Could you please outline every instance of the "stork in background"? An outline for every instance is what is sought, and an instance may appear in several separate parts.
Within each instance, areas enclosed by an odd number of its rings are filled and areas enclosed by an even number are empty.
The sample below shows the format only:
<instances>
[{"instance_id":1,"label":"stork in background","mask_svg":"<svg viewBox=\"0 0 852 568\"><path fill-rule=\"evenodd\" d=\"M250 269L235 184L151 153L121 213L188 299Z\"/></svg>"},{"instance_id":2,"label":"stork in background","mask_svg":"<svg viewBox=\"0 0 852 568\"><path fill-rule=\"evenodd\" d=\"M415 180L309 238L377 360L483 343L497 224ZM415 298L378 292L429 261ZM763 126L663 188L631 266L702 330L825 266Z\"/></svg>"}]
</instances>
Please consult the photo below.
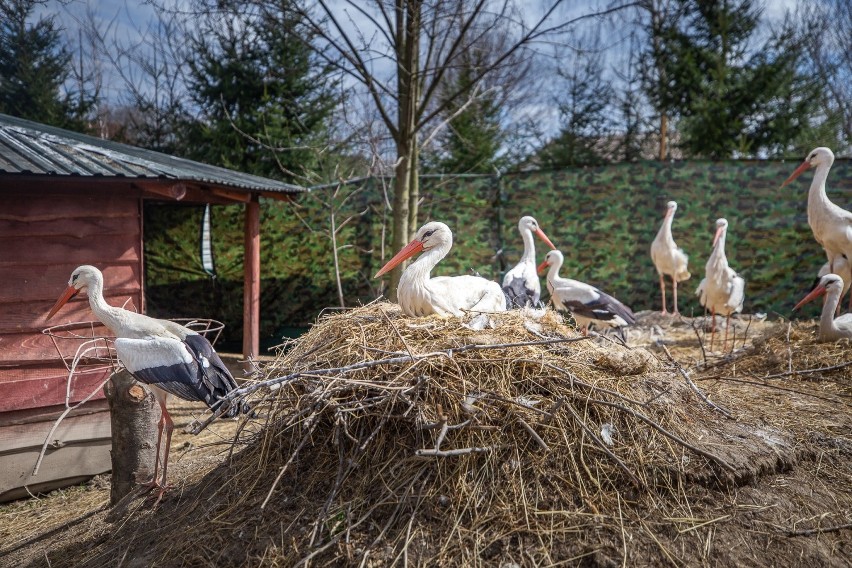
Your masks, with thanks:
<instances>
[{"instance_id":1,"label":"stork in background","mask_svg":"<svg viewBox=\"0 0 852 568\"><path fill-rule=\"evenodd\" d=\"M673 315L679 315L677 296L677 289L678 283L689 279L691 275L688 271L688 257L681 248L677 247L672 235L671 229L674 216L678 204L674 201L669 201L661 227L652 243L650 251L653 262L658 272L662 299L662 314L667 314L665 282L664 276L668 275L672 279L673 295Z\"/></svg>"},{"instance_id":2,"label":"stork in background","mask_svg":"<svg viewBox=\"0 0 852 568\"><path fill-rule=\"evenodd\" d=\"M803 163L783 182L782 187L789 184L804 172L813 167L816 169L809 191L807 205L808 221L816 240L824 249L830 265L830 273L838 273L834 263L840 255L845 254L847 258L852 258L852 213L841 208L829 200L826 193L826 180L835 158L833 152L828 147L818 147L811 151Z\"/></svg>"},{"instance_id":3,"label":"stork in background","mask_svg":"<svg viewBox=\"0 0 852 568\"><path fill-rule=\"evenodd\" d=\"M819 341L824 342L836 341L843 338L852 338L852 314L846 314L835 318L834 313L839 303L844 287L844 280L836 274L828 274L821 277L818 285L795 306L795 311L805 304L821 296L826 296L821 315L818 335Z\"/></svg>"},{"instance_id":4,"label":"stork in background","mask_svg":"<svg viewBox=\"0 0 852 568\"><path fill-rule=\"evenodd\" d=\"M726 236L728 225L728 220L721 218L716 221L716 230L713 242L713 249L705 267L705 277L701 282L696 292L699 297L701 305L711 312L712 321L711 334L711 352L713 348L715 335L716 313L726 316L726 323L725 336L722 349L724 350L727 340L731 314L741 312L743 306L745 281L729 266L725 253Z\"/></svg>"},{"instance_id":5,"label":"stork in background","mask_svg":"<svg viewBox=\"0 0 852 568\"><path fill-rule=\"evenodd\" d=\"M424 316L437 313L440 317L463 316L465 311L488 312L501 312L506 310L506 299L499 284L478 276L466 275L450 277L430 277L431 270L449 253L453 243L453 234L446 224L439 222L429 222L420 228L411 242L402 249L381 268L373 278L378 278L415 254L422 253L402 274L397 291L398 303L407 316Z\"/></svg>"},{"instance_id":6,"label":"stork in background","mask_svg":"<svg viewBox=\"0 0 852 568\"><path fill-rule=\"evenodd\" d=\"M624 327L635 323L635 317L631 309L615 298L593 286L580 281L560 277L559 272L565 259L560 250L550 250L543 261L538 267L539 274L547 268L547 286L554 307L558 310L570 312L585 335L588 331L588 326L593 323L600 327L615 327L622 331Z\"/></svg>"},{"instance_id":7,"label":"stork in background","mask_svg":"<svg viewBox=\"0 0 852 568\"><path fill-rule=\"evenodd\" d=\"M47 319L51 318L72 298L82 291L86 291L92 312L116 337L114 344L118 358L124 366L137 380L150 386L161 410L153 478L147 485L151 488L159 488L157 503L167 488L167 468L173 425L166 403L168 393L189 401L203 401L214 411L221 403L221 398L237 387L237 383L208 340L196 332L174 322L157 319L109 305L103 297L103 275L95 266L83 265L73 271L67 288L49 312ZM241 411L248 412L248 406L235 403L226 411L227 416L233 417ZM162 461L162 477L158 477L161 449L165 431L165 451Z\"/></svg>"},{"instance_id":8,"label":"stork in background","mask_svg":"<svg viewBox=\"0 0 852 568\"><path fill-rule=\"evenodd\" d=\"M532 216L524 216L519 220L518 229L523 240L524 252L519 262L505 275L502 285L503 291L506 297L508 309L529 307L538 307L540 302L541 288L536 266L535 250L533 234L537 236L552 249L556 248Z\"/></svg>"}]
</instances>

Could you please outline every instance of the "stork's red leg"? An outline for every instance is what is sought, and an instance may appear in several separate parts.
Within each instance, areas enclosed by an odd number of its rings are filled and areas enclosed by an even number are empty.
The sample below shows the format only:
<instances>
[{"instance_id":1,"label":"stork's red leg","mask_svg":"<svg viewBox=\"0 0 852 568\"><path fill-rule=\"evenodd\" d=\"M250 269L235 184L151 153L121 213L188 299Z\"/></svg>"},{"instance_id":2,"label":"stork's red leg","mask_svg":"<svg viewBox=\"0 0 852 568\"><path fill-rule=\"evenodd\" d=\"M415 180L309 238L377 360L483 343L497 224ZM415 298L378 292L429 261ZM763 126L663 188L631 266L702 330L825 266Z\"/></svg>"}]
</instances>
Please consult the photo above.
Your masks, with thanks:
<instances>
[{"instance_id":1,"label":"stork's red leg","mask_svg":"<svg viewBox=\"0 0 852 568\"><path fill-rule=\"evenodd\" d=\"M664 280L664 274L659 274L660 282L660 286L662 298L662 313L663 315L667 314L666 301L665 285Z\"/></svg>"},{"instance_id":2,"label":"stork's red leg","mask_svg":"<svg viewBox=\"0 0 852 568\"><path fill-rule=\"evenodd\" d=\"M726 346L728 335L728 331L730 324L730 314L729 314L726 319L726 323L725 334L724 338L722 351L724 352ZM733 344L732 347L731 351L733 351Z\"/></svg>"},{"instance_id":3,"label":"stork's red leg","mask_svg":"<svg viewBox=\"0 0 852 568\"><path fill-rule=\"evenodd\" d=\"M170 450L170 446L174 424L165 406L165 403L162 404L162 419L164 423L164 429L166 433L165 453L163 459L163 465L162 482L158 484L159 489L157 499L154 504L155 507L159 503L168 487L167 480L167 473L168 461Z\"/></svg>"},{"instance_id":4,"label":"stork's red leg","mask_svg":"<svg viewBox=\"0 0 852 568\"><path fill-rule=\"evenodd\" d=\"M677 300L677 280L675 276L672 277L673 285L673 315L679 315L678 305Z\"/></svg>"},{"instance_id":5,"label":"stork's red leg","mask_svg":"<svg viewBox=\"0 0 852 568\"><path fill-rule=\"evenodd\" d=\"M710 350L713 351L714 340L715 336L715 308L711 308L711 343Z\"/></svg>"}]
</instances>

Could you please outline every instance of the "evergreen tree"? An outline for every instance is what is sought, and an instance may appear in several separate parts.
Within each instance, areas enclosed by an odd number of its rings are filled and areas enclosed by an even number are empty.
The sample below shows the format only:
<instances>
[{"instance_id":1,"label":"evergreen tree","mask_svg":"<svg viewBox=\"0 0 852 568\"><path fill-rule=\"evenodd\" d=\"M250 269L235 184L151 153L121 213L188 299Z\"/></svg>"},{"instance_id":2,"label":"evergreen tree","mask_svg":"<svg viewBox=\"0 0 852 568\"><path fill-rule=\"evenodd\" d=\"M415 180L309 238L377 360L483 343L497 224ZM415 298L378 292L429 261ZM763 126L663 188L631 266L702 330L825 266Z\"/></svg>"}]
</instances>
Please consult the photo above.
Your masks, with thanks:
<instances>
[{"instance_id":1,"label":"evergreen tree","mask_svg":"<svg viewBox=\"0 0 852 568\"><path fill-rule=\"evenodd\" d=\"M558 101L562 124L559 134L539 152L539 160L542 168L555 169L573 166L594 165L607 161L605 147L609 124L608 110L613 97L613 91L609 82L604 78L600 52L593 51L587 54L578 53L574 59L572 67L560 69L557 75L563 79L565 87L564 94Z\"/></svg>"},{"instance_id":2,"label":"evergreen tree","mask_svg":"<svg viewBox=\"0 0 852 568\"><path fill-rule=\"evenodd\" d=\"M195 103L202 109L202 120L188 124L186 156L201 161L269 177L300 182L316 167L319 153L324 147L329 118L337 103L334 93L335 85L326 80L324 69L304 39L311 37L300 18L290 9L291 0L278 0L252 12L250 5L238 2L227 5L220 3L221 10L209 10L190 38L188 86Z\"/></svg>"},{"instance_id":3,"label":"evergreen tree","mask_svg":"<svg viewBox=\"0 0 852 568\"><path fill-rule=\"evenodd\" d=\"M797 66L803 50L788 25L756 49L751 45L758 31L762 11L753 0L681 0L687 16L664 29L662 45L667 83L661 87L667 92L668 103L675 107L681 117L678 127L681 147L686 156L720 159L729 157L783 154L796 137L804 136L815 118L813 100L818 94L817 83L799 73Z\"/></svg>"},{"instance_id":4,"label":"evergreen tree","mask_svg":"<svg viewBox=\"0 0 852 568\"><path fill-rule=\"evenodd\" d=\"M0 0L0 112L52 125L79 130L86 130L85 117L94 105L93 99L84 93L77 93L76 97L62 91L71 73L71 54L63 44L62 33L51 17L42 17L33 24L27 24L40 0Z\"/></svg>"},{"instance_id":5,"label":"evergreen tree","mask_svg":"<svg viewBox=\"0 0 852 568\"><path fill-rule=\"evenodd\" d=\"M437 160L437 170L448 173L480 173L493 174L501 167L502 161L498 155L506 137L500 125L501 110L496 87L492 87L469 101L456 99L447 102L447 108L444 114L450 120L440 140L441 146ZM480 73L477 50L472 50L464 55L462 67L450 79L450 87L444 90L448 92L469 91L475 92L473 85L474 77ZM424 155L424 161L427 168L430 160Z\"/></svg>"}]
</instances>

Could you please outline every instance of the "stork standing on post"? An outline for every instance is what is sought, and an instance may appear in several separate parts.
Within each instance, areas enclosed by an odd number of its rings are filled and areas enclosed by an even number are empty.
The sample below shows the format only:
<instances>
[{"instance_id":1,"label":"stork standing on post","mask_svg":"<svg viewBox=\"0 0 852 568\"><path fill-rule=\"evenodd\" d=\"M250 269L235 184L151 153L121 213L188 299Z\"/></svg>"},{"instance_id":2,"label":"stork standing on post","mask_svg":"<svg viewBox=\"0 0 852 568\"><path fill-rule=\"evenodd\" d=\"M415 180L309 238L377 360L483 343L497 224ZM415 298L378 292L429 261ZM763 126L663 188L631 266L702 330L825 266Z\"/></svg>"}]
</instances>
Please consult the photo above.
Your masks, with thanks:
<instances>
[{"instance_id":1,"label":"stork standing on post","mask_svg":"<svg viewBox=\"0 0 852 568\"><path fill-rule=\"evenodd\" d=\"M453 234L446 224L439 222L429 222L420 228L411 242L402 249L381 268L373 278L378 278L415 254L422 253L402 274L397 291L398 303L407 316L423 316L436 314L442 317L463 316L465 311L492 312L506 311L506 299L499 284L481 277L469 275L450 277L430 277L431 270L449 253L453 243Z\"/></svg>"},{"instance_id":2,"label":"stork standing on post","mask_svg":"<svg viewBox=\"0 0 852 568\"><path fill-rule=\"evenodd\" d=\"M848 259L852 257L852 213L841 208L829 200L826 193L826 180L835 157L832 151L826 147L818 147L811 151L803 163L783 182L782 187L788 185L800 175L812 167L816 169L809 191L807 205L808 221L816 240L825 250L830 266L829 273L837 273L833 262L844 253Z\"/></svg>"},{"instance_id":3,"label":"stork standing on post","mask_svg":"<svg viewBox=\"0 0 852 568\"><path fill-rule=\"evenodd\" d=\"M673 315L679 315L677 296L677 289L678 283L689 279L691 275L688 271L688 257L681 248L677 247L673 238L671 229L674 216L677 209L677 203L669 200L663 222L651 246L650 253L654 264L658 272L662 299L662 314L667 314L665 281L663 276L667 275L672 279L673 295Z\"/></svg>"},{"instance_id":4,"label":"stork standing on post","mask_svg":"<svg viewBox=\"0 0 852 568\"><path fill-rule=\"evenodd\" d=\"M803 305L820 296L825 295L826 299L824 303L819 326L819 341L824 342L834 341L844 338L852 338L852 314L848 314L835 318L834 313L839 303L845 283L842 278L835 274L828 274L821 277L819 284L795 306L794 310L798 309Z\"/></svg>"},{"instance_id":5,"label":"stork standing on post","mask_svg":"<svg viewBox=\"0 0 852 568\"><path fill-rule=\"evenodd\" d=\"M713 249L705 267L705 277L701 282L696 292L702 306L711 311L712 320L711 335L711 352L713 348L715 333L715 313L726 316L725 338L723 344L723 351L727 340L731 314L741 312L744 300L744 280L734 270L730 268L725 253L726 236L728 225L728 220L721 218L716 221L716 230L713 242Z\"/></svg>"},{"instance_id":6,"label":"stork standing on post","mask_svg":"<svg viewBox=\"0 0 852 568\"><path fill-rule=\"evenodd\" d=\"M547 236L539 226L537 220L530 216L524 216L519 220L518 229L523 239L524 251L520 260L504 277L502 286L507 302L507 308L522 308L526 306L537 307L540 301L541 287L536 267L535 250L533 232L552 249L556 248Z\"/></svg>"},{"instance_id":7,"label":"stork standing on post","mask_svg":"<svg viewBox=\"0 0 852 568\"><path fill-rule=\"evenodd\" d=\"M542 272L547 269L547 286L554 307L558 310L570 312L583 333L587 333L589 325L593 323L601 327L614 327L619 329L635 323L635 317L631 309L615 298L593 286L576 280L559 277L559 271L564 261L563 254L558 250L550 250L544 260L538 267L538 271Z\"/></svg>"},{"instance_id":8,"label":"stork standing on post","mask_svg":"<svg viewBox=\"0 0 852 568\"><path fill-rule=\"evenodd\" d=\"M212 409L217 409L225 395L238 387L234 378L206 338L194 331L174 322L157 319L109 305L103 297L103 274L93 266L83 265L73 271L67 288L50 311L47 318L52 317L73 297L85 289L93 313L116 337L114 343L118 359L137 380L150 386L161 410L161 416L158 426L157 452L153 477L147 486L159 489L157 501L161 499L166 489L168 459L173 423L166 406L167 395L172 394L186 400L204 402ZM225 415L232 416L249 410L247 406L232 402ZM166 435L161 478L157 477L164 431Z\"/></svg>"}]
</instances>

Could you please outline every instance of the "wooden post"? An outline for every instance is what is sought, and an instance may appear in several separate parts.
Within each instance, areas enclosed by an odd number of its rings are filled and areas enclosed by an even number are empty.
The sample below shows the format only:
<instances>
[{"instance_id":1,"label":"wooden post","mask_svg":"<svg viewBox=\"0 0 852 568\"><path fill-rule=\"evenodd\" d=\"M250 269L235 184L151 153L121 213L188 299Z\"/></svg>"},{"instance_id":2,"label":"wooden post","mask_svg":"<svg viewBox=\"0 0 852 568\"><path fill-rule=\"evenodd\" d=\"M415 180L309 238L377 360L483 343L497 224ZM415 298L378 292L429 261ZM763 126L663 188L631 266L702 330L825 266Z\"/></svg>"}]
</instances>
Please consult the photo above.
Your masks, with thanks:
<instances>
[{"instance_id":1,"label":"wooden post","mask_svg":"<svg viewBox=\"0 0 852 568\"><path fill-rule=\"evenodd\" d=\"M112 470L110 502L113 506L140 484L147 482L153 476L156 454L157 426L160 415L159 406L148 388L135 380L129 372L123 370L114 374L105 386L105 394L110 406L112 446L111 455Z\"/></svg>"},{"instance_id":2,"label":"wooden post","mask_svg":"<svg viewBox=\"0 0 852 568\"><path fill-rule=\"evenodd\" d=\"M244 287L243 356L247 358L258 355L259 351L260 255L260 215L259 198L257 194L253 194L250 202L246 203L245 216L244 271Z\"/></svg>"}]
</instances>

